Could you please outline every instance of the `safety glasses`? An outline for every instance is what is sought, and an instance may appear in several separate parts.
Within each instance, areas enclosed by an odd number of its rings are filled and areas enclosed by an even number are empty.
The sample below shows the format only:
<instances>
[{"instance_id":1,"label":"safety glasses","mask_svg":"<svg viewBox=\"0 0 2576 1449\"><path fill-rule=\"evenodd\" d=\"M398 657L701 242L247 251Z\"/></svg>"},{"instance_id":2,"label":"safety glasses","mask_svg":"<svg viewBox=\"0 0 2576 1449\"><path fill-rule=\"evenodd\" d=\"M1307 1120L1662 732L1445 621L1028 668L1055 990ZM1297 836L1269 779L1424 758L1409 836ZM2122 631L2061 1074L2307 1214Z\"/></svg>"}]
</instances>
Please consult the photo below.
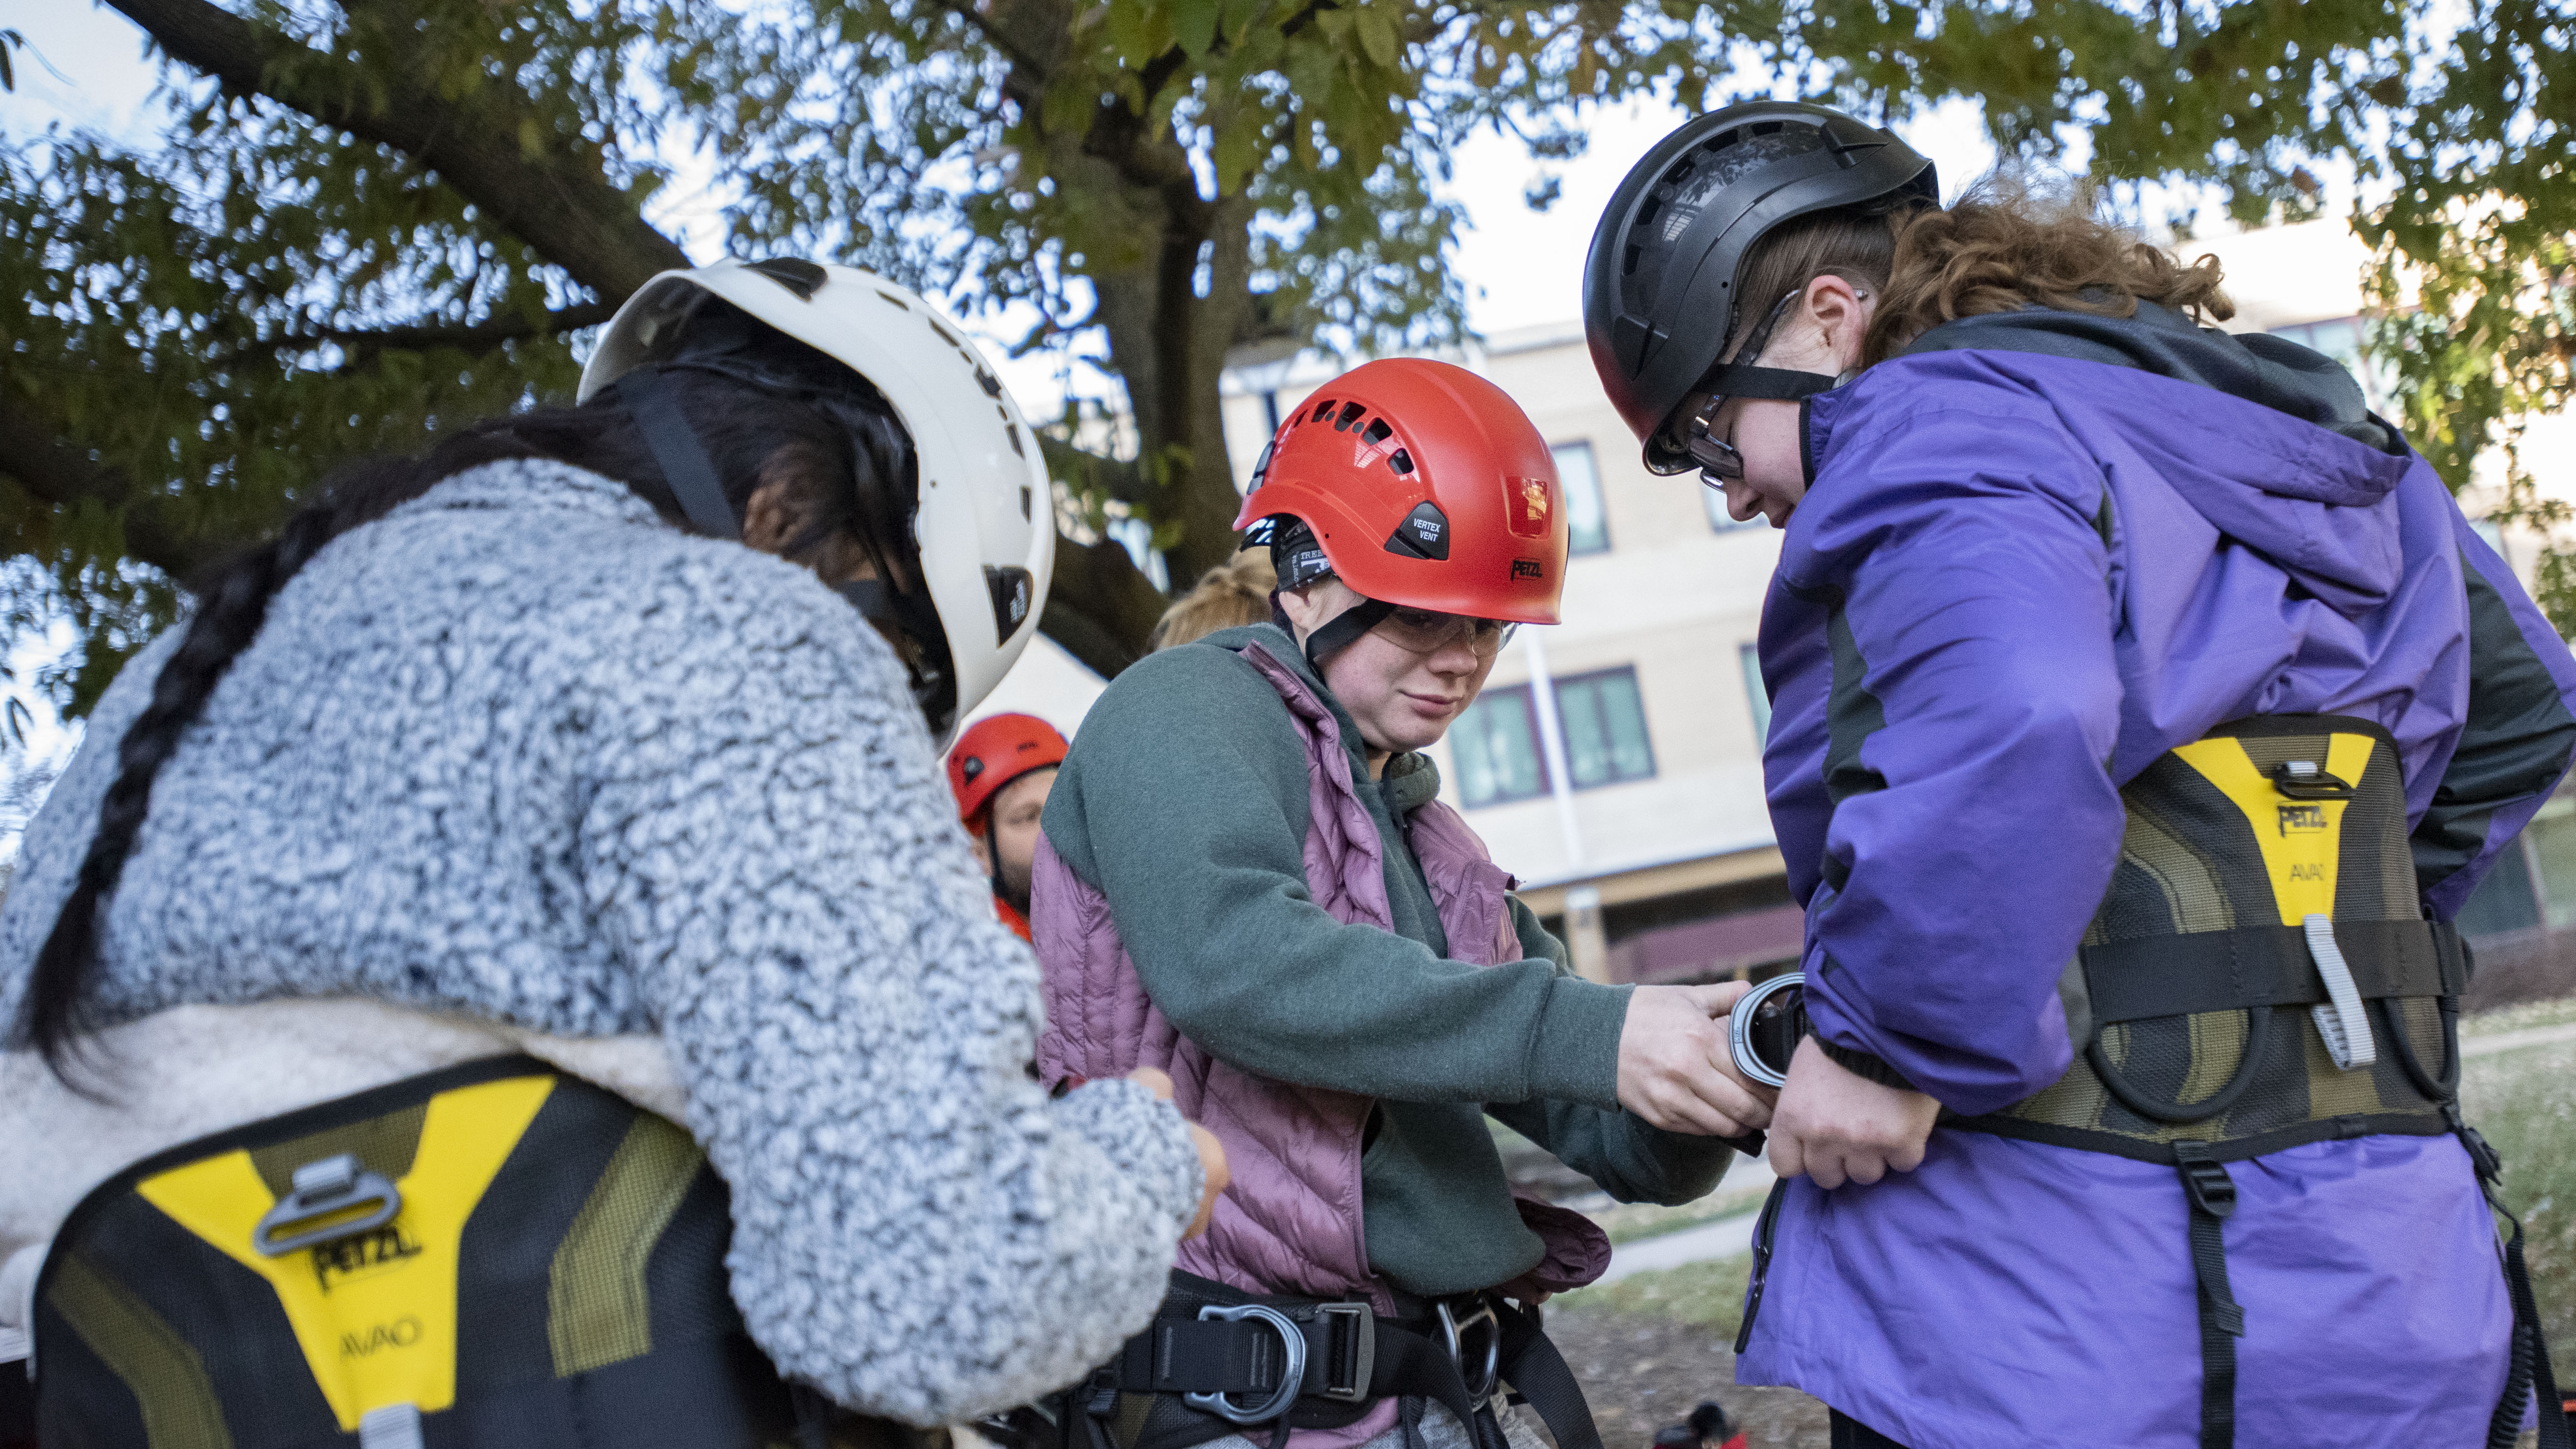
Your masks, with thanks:
<instances>
[{"instance_id":1,"label":"safety glasses","mask_svg":"<svg viewBox=\"0 0 2576 1449\"><path fill-rule=\"evenodd\" d=\"M1732 443L1715 435L1716 417L1728 400L1726 394L1711 392L1694 412L1685 428L1684 449L1701 468L1704 483L1713 488L1744 477L1744 460ZM1805 291L1803 286L1784 295L1728 362L1757 362L1774 330Z\"/></svg>"},{"instance_id":2,"label":"safety glasses","mask_svg":"<svg viewBox=\"0 0 2576 1449\"><path fill-rule=\"evenodd\" d=\"M1493 659L1514 634L1518 626L1508 622L1413 608L1396 608L1373 631L1414 655L1428 655L1463 645L1481 661Z\"/></svg>"}]
</instances>

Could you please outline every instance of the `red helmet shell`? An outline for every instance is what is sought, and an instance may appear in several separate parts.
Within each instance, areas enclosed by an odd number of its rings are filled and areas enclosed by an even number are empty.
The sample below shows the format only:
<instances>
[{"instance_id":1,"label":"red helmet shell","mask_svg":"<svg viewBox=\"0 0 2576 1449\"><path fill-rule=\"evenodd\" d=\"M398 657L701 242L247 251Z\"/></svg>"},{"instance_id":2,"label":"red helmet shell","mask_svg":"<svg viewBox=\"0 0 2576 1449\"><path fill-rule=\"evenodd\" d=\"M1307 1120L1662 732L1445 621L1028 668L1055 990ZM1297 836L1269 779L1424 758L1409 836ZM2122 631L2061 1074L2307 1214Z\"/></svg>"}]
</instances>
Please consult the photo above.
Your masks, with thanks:
<instances>
[{"instance_id":1,"label":"red helmet shell","mask_svg":"<svg viewBox=\"0 0 2576 1449\"><path fill-rule=\"evenodd\" d=\"M1011 782L1034 771L1060 764L1068 752L1068 741L1046 721L1024 713L1000 713L978 721L964 731L947 756L946 769L962 823L969 831L980 831L987 806L994 795Z\"/></svg>"},{"instance_id":2,"label":"red helmet shell","mask_svg":"<svg viewBox=\"0 0 2576 1449\"><path fill-rule=\"evenodd\" d=\"M1300 518L1314 531L1337 575L1367 598L1408 607L1525 623L1556 624L1569 542L1561 487L1549 448L1522 410L1499 387L1462 367L1424 359L1389 359L1364 364L1316 390L1280 428L1267 448L1235 527L1282 513Z\"/></svg>"}]
</instances>

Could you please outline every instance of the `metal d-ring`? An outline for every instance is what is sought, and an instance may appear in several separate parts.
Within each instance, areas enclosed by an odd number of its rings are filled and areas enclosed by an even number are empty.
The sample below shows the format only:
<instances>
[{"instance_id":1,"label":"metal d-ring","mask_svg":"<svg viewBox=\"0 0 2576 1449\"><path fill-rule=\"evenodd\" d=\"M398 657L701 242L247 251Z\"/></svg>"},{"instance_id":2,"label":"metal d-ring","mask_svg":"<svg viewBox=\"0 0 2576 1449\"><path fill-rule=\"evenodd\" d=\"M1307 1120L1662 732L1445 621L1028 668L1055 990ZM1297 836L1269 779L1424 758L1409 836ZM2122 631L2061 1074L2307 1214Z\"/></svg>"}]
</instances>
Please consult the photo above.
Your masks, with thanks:
<instances>
[{"instance_id":1,"label":"metal d-ring","mask_svg":"<svg viewBox=\"0 0 2576 1449\"><path fill-rule=\"evenodd\" d=\"M1255 1426L1282 1420L1301 1393L1305 1375L1307 1346L1303 1332L1293 1320L1280 1311L1260 1303L1233 1306L1203 1305L1198 1314L1199 1321L1238 1321L1250 1318L1267 1324L1280 1334L1286 1348L1286 1361L1278 1389L1267 1401L1253 1408L1238 1407L1226 1393L1186 1393L1181 1397L1188 1407L1220 1417L1238 1425Z\"/></svg>"},{"instance_id":2,"label":"metal d-ring","mask_svg":"<svg viewBox=\"0 0 2576 1449\"><path fill-rule=\"evenodd\" d=\"M401 1211L402 1195L393 1183L365 1166L355 1154L345 1153L303 1165L292 1172L290 1191L263 1215L253 1229L253 1248L264 1256L275 1257L304 1248L369 1232L393 1220Z\"/></svg>"},{"instance_id":3,"label":"metal d-ring","mask_svg":"<svg viewBox=\"0 0 2576 1449\"><path fill-rule=\"evenodd\" d=\"M1480 1403L1491 1396L1499 1381L1501 1326L1491 1302L1479 1297L1473 1309L1462 1318L1452 1309L1452 1300L1440 1300L1435 1303L1435 1312L1442 1336L1442 1347L1458 1368L1471 1402ZM1469 1378L1465 1354L1465 1334L1481 1322L1486 1334L1478 1374Z\"/></svg>"},{"instance_id":4,"label":"metal d-ring","mask_svg":"<svg viewBox=\"0 0 2576 1449\"><path fill-rule=\"evenodd\" d=\"M1778 1070L1762 1060L1752 1046L1751 1033L1761 1005L1770 997L1803 985L1803 972L1788 972L1760 983L1733 1005L1728 1014L1728 1036L1730 1053L1737 1068L1746 1078L1765 1087L1780 1088L1786 1084L1785 1064Z\"/></svg>"}]
</instances>

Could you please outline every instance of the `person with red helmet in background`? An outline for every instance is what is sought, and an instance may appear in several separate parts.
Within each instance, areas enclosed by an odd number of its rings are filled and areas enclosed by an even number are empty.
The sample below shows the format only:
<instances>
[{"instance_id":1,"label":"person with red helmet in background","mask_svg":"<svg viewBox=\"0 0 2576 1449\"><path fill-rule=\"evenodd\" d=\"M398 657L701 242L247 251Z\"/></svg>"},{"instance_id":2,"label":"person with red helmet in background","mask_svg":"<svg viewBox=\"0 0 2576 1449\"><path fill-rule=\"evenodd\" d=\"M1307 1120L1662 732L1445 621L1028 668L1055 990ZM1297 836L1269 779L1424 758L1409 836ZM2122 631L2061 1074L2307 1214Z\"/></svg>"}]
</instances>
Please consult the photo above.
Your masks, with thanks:
<instances>
[{"instance_id":1,"label":"person with red helmet in background","mask_svg":"<svg viewBox=\"0 0 2576 1449\"><path fill-rule=\"evenodd\" d=\"M1615 987L1581 979L1460 816L1440 802L1431 747L1474 699L1515 626L1556 622L1568 541L1560 486L1545 442L1504 392L1467 370L1432 360L1381 360L1321 387L1273 437L1237 524L1269 546L1279 575L1272 619L1157 653L1117 677L1094 706L1053 787L1034 864L1033 923L1049 999L1038 1072L1051 1087L1157 1065L1177 1081L1181 1107L1222 1139L1234 1174L1206 1237L1182 1250L1158 1323L1062 1402L1062 1442L1153 1449L1262 1438L1276 1449L1498 1449L1535 1440L1492 1396L1508 1380L1568 1449L1600 1449L1581 1391L1539 1329L1535 1303L1603 1272L1609 1244L1581 1215L1514 1196L1484 1118L1509 1124L1621 1199L1677 1204L1706 1194L1768 1112L1725 1056L1722 1017L1743 986Z\"/></svg>"},{"instance_id":2,"label":"person with red helmet in background","mask_svg":"<svg viewBox=\"0 0 2576 1449\"><path fill-rule=\"evenodd\" d=\"M1025 940L1032 938L1029 922L1031 872L1039 822L1058 767L1069 749L1066 739L1046 721L1025 713L1003 713L981 719L964 731L947 757L946 769L961 821L989 878L998 917Z\"/></svg>"}]
</instances>

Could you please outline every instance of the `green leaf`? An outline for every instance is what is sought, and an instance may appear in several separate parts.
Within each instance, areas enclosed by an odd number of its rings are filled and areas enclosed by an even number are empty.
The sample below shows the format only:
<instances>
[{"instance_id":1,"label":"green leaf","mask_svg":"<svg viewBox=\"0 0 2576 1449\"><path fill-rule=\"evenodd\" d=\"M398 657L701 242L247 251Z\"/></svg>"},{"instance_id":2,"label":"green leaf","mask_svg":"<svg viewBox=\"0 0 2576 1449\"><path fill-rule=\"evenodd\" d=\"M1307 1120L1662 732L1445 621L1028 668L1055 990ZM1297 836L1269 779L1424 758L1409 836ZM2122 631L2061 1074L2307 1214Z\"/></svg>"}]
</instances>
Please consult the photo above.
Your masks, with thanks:
<instances>
[{"instance_id":1,"label":"green leaf","mask_svg":"<svg viewBox=\"0 0 2576 1449\"><path fill-rule=\"evenodd\" d=\"M1224 0L1173 0L1170 9L1172 34L1184 54L1194 59L1204 56L1213 46L1218 30Z\"/></svg>"},{"instance_id":2,"label":"green leaf","mask_svg":"<svg viewBox=\"0 0 2576 1449\"><path fill-rule=\"evenodd\" d=\"M1381 10L1373 7L1360 10L1353 17L1354 27L1366 54L1382 69L1392 70L1396 67L1399 56L1399 46L1394 25Z\"/></svg>"}]
</instances>

